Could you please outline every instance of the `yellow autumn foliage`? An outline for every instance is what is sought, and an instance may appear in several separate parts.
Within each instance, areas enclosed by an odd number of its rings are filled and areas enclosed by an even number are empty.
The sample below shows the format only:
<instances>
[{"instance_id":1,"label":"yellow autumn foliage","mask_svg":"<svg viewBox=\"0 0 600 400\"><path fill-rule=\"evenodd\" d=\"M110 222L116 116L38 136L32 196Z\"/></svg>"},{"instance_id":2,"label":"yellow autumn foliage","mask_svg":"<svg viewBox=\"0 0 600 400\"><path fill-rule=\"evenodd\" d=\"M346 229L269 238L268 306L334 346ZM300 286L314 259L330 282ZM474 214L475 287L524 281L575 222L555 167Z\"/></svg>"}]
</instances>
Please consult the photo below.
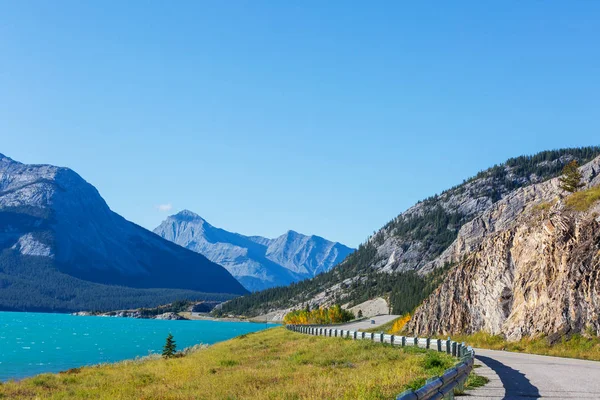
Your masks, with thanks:
<instances>
[{"instance_id":1,"label":"yellow autumn foliage","mask_svg":"<svg viewBox=\"0 0 600 400\"><path fill-rule=\"evenodd\" d=\"M302 309L293 311L285 315L284 320L285 324L301 325L312 324L330 324L347 322L355 318L352 312L343 309L338 305L328 308L319 308L312 310Z\"/></svg>"},{"instance_id":2,"label":"yellow autumn foliage","mask_svg":"<svg viewBox=\"0 0 600 400\"><path fill-rule=\"evenodd\" d=\"M392 327L389 331L389 333L396 334L400 333L411 318L411 315L407 313L400 317L400 318L396 319L392 326Z\"/></svg>"}]
</instances>

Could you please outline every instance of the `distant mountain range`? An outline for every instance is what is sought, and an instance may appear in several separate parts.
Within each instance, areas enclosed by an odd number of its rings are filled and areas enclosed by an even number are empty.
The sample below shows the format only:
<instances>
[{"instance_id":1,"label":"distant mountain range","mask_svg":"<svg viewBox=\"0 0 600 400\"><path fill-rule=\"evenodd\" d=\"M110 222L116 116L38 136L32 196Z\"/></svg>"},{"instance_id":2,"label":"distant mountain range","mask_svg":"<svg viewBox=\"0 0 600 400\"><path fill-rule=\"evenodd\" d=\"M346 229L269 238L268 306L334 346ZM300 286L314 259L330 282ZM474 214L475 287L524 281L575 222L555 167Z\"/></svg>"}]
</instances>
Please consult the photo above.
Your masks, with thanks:
<instances>
[{"instance_id":1,"label":"distant mountain range","mask_svg":"<svg viewBox=\"0 0 600 400\"><path fill-rule=\"evenodd\" d=\"M177 214L169 217L153 231L160 236L177 244L204 255L210 260L223 266L249 290L256 291L275 286L282 286L308 278L327 271L342 261L355 250L342 244L330 241L318 236L308 236L292 231L286 233L274 239L257 236L246 236L214 227L198 215L190 211L185 210Z\"/></svg>"},{"instance_id":2,"label":"distant mountain range","mask_svg":"<svg viewBox=\"0 0 600 400\"><path fill-rule=\"evenodd\" d=\"M248 292L228 271L199 254L176 245L125 219L111 210L95 188L70 169L47 165L25 165L0 154L0 310L39 310L50 311L107 310L159 305L178 299L223 299Z\"/></svg>"}]
</instances>

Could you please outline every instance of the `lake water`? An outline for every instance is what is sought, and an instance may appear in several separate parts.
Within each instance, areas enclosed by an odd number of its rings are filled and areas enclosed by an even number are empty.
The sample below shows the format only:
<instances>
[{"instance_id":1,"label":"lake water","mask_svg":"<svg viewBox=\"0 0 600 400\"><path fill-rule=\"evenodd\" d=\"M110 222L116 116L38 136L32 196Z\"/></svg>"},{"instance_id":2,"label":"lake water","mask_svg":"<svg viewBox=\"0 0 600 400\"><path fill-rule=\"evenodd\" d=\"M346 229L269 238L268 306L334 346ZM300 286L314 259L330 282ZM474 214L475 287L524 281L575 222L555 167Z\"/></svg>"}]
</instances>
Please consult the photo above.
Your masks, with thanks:
<instances>
[{"instance_id":1,"label":"lake water","mask_svg":"<svg viewBox=\"0 0 600 400\"><path fill-rule=\"evenodd\" d=\"M86 317L63 314L0 312L0 381L21 378L47 372L56 372L79 366L118 361L161 352L167 335L172 332L179 350L199 343L210 344L244 334L261 330L273 325L239 322L201 321L172 321L106 317Z\"/></svg>"}]
</instances>

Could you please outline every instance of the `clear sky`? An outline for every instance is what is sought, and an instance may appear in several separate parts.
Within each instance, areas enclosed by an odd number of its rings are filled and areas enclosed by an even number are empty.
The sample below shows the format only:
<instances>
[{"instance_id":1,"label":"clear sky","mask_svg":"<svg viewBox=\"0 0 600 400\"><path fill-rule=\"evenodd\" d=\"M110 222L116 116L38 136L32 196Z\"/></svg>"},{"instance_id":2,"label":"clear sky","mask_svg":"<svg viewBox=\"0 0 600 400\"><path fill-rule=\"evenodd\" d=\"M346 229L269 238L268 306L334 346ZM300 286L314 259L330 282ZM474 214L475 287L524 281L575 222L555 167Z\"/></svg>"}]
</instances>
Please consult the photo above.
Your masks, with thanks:
<instances>
[{"instance_id":1,"label":"clear sky","mask_svg":"<svg viewBox=\"0 0 600 400\"><path fill-rule=\"evenodd\" d=\"M317 1L0 1L0 152L22 162L70 166L97 188L114 211L151 230L168 215L184 208L197 212L214 225L245 234L276 236L291 229L355 246L407 207L509 157L560 147L600 144L600 1L401 2Z\"/></svg>"}]
</instances>

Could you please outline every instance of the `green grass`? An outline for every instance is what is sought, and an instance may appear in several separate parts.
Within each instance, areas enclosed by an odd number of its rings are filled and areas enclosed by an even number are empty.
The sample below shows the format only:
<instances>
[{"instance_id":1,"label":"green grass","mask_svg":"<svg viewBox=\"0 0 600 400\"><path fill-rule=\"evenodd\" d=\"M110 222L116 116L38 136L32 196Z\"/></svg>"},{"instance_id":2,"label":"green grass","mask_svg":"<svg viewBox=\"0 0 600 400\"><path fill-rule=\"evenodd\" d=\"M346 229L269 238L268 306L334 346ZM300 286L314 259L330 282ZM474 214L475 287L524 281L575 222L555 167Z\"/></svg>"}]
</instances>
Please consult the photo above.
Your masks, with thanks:
<instances>
[{"instance_id":1,"label":"green grass","mask_svg":"<svg viewBox=\"0 0 600 400\"><path fill-rule=\"evenodd\" d=\"M481 376L475 373L476 372L471 372L465 384L465 388L466 390L470 390L481 387L489 383L489 379L483 376Z\"/></svg>"},{"instance_id":2,"label":"green grass","mask_svg":"<svg viewBox=\"0 0 600 400\"><path fill-rule=\"evenodd\" d=\"M595 203L600 200L600 186L596 186L586 190L580 191L572 194L566 198L565 203L568 207L573 209L577 211L587 211Z\"/></svg>"},{"instance_id":3,"label":"green grass","mask_svg":"<svg viewBox=\"0 0 600 400\"><path fill-rule=\"evenodd\" d=\"M501 336L496 336L483 332L470 335L453 336L453 340L466 343L473 347L496 350L502 350L535 354L600 361L600 338L593 332L589 332L585 337L581 335L574 335L567 339L563 339L551 345L546 337L531 338L527 338L514 342L508 342Z\"/></svg>"},{"instance_id":4,"label":"green grass","mask_svg":"<svg viewBox=\"0 0 600 400\"><path fill-rule=\"evenodd\" d=\"M422 349L393 347L367 341L309 336L288 331L282 326L244 336L188 352L184 357L168 359L152 358L75 369L59 374L44 374L18 382L8 382L0 385L0 398L7 399L186 399L361 399L367 400L392 399L409 385L441 374L456 361L446 354L432 353Z\"/></svg>"}]
</instances>

